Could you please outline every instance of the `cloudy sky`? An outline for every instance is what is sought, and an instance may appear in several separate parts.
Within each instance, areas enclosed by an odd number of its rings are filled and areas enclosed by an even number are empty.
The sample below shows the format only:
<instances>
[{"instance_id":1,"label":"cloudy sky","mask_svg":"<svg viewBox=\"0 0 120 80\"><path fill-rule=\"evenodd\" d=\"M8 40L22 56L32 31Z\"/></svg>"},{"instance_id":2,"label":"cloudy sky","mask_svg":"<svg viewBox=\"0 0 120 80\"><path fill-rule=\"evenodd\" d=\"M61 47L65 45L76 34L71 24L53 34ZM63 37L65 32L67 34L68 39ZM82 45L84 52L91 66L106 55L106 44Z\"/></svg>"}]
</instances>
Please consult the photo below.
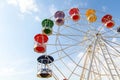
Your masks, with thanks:
<instances>
[{"instance_id":1,"label":"cloudy sky","mask_svg":"<svg viewBox=\"0 0 120 80\"><path fill-rule=\"evenodd\" d=\"M118 0L116 1L110 0L69 0L0 0L0 43L0 80L43 80L43 79L36 78L36 65L37 67L36 59L39 55L34 52L33 49L34 42L33 38L35 34L39 33L41 28L41 21L45 18L49 17L53 15L55 11L60 10L70 9L72 7L88 8L92 8L100 11L104 11L111 14L116 17L120 17L120 10L119 12L120 1Z\"/></svg>"}]
</instances>

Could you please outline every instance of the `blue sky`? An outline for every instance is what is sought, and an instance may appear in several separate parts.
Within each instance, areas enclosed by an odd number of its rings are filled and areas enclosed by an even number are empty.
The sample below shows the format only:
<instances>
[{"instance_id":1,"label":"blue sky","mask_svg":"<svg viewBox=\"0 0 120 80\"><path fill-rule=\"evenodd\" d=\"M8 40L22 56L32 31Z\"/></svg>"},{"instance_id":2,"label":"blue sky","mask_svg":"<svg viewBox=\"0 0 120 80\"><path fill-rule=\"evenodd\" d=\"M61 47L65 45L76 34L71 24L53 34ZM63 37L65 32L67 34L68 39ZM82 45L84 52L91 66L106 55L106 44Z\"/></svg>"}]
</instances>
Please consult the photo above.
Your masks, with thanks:
<instances>
[{"instance_id":1,"label":"blue sky","mask_svg":"<svg viewBox=\"0 0 120 80\"><path fill-rule=\"evenodd\" d=\"M72 7L88 8L92 8L100 11L104 11L111 14L116 17L118 18L120 17L120 13L119 9L120 1L118 0L115 1L111 0L68 0L0 0L0 43L0 80L43 80L36 77L36 70L37 62L36 60L39 55L33 51L34 41L33 36L34 38L34 35L41 32L41 21L46 18L53 16L54 12L58 10L62 10L69 9Z\"/></svg>"}]
</instances>

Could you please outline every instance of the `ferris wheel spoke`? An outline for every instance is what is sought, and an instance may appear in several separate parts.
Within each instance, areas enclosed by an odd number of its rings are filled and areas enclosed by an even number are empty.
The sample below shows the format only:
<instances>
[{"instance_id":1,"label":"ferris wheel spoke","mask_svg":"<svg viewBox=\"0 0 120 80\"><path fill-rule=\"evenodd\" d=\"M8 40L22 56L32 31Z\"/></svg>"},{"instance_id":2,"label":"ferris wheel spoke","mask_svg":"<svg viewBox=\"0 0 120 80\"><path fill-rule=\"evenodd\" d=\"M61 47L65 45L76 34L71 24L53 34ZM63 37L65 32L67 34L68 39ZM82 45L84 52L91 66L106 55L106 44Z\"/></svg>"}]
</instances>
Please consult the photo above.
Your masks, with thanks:
<instances>
[{"instance_id":1,"label":"ferris wheel spoke","mask_svg":"<svg viewBox=\"0 0 120 80\"><path fill-rule=\"evenodd\" d=\"M77 31L87 34L89 34L87 32L76 28L69 26L69 28L70 28ZM93 36L91 33L90 36Z\"/></svg>"},{"instance_id":2,"label":"ferris wheel spoke","mask_svg":"<svg viewBox=\"0 0 120 80\"><path fill-rule=\"evenodd\" d=\"M54 61L59 61L57 60L67 57L67 55L66 55L64 56L63 56L56 60ZM76 52L77 51L73 52L69 54L68 53L69 56ZM81 57L80 61L81 61L83 57ZM88 46L90 45L85 45ZM64 48L63 47L63 49L64 49Z\"/></svg>"},{"instance_id":3,"label":"ferris wheel spoke","mask_svg":"<svg viewBox=\"0 0 120 80\"><path fill-rule=\"evenodd\" d=\"M63 64L63 66L64 64L66 68L71 72L73 71L65 64L65 63L61 58L60 60ZM73 74L77 75L78 76L80 75L78 74L73 72ZM68 79L69 79L69 78L68 77Z\"/></svg>"},{"instance_id":4,"label":"ferris wheel spoke","mask_svg":"<svg viewBox=\"0 0 120 80\"><path fill-rule=\"evenodd\" d=\"M77 23L78 25L84 28L83 26L89 26L87 28L89 29L87 30L96 31L98 30L94 27L96 26L94 26L88 22L88 24L85 24Z\"/></svg>"},{"instance_id":5,"label":"ferris wheel spoke","mask_svg":"<svg viewBox=\"0 0 120 80\"><path fill-rule=\"evenodd\" d=\"M78 39L74 39L70 37L66 36L68 37L64 36L63 37L70 39L70 40L79 42L79 40Z\"/></svg>"},{"instance_id":6,"label":"ferris wheel spoke","mask_svg":"<svg viewBox=\"0 0 120 80\"><path fill-rule=\"evenodd\" d=\"M120 53L118 49L119 49L120 44L107 40L104 40L108 47L109 47L115 50L119 53ZM113 43L115 45L110 44Z\"/></svg>"},{"instance_id":7,"label":"ferris wheel spoke","mask_svg":"<svg viewBox=\"0 0 120 80\"><path fill-rule=\"evenodd\" d=\"M70 37L62 36L65 38L67 38L73 41L76 41L81 43L82 42L91 40L89 41L93 40L91 38L83 40L80 41L78 38L74 39Z\"/></svg>"},{"instance_id":8,"label":"ferris wheel spoke","mask_svg":"<svg viewBox=\"0 0 120 80\"><path fill-rule=\"evenodd\" d=\"M112 38L114 39L115 37L116 39L120 38L120 36L112 35L114 36L102 36L105 38L109 38L107 39Z\"/></svg>"},{"instance_id":9,"label":"ferris wheel spoke","mask_svg":"<svg viewBox=\"0 0 120 80\"><path fill-rule=\"evenodd\" d=\"M63 46L80 46L80 44L75 45L77 44L60 44ZM46 44L49 46L61 46L58 44Z\"/></svg>"},{"instance_id":10,"label":"ferris wheel spoke","mask_svg":"<svg viewBox=\"0 0 120 80\"><path fill-rule=\"evenodd\" d=\"M99 33L101 33L104 28L104 24L103 24L99 27L98 32Z\"/></svg>"},{"instance_id":11,"label":"ferris wheel spoke","mask_svg":"<svg viewBox=\"0 0 120 80\"><path fill-rule=\"evenodd\" d=\"M63 52L67 55L65 56L68 56L71 60L76 66L73 71L69 77L68 80L72 75L73 72L74 74L75 69L76 71L77 66L80 66L77 64L79 64L81 60L77 63L68 55L66 54L68 53ZM83 68L83 67L82 66L82 68Z\"/></svg>"},{"instance_id":12,"label":"ferris wheel spoke","mask_svg":"<svg viewBox=\"0 0 120 80\"><path fill-rule=\"evenodd\" d=\"M60 27L59 26L57 30L58 34L56 36L55 44L57 44L57 42L59 35L60 31Z\"/></svg>"},{"instance_id":13,"label":"ferris wheel spoke","mask_svg":"<svg viewBox=\"0 0 120 80\"><path fill-rule=\"evenodd\" d=\"M120 47L120 44L116 42L111 41L106 39L103 40L108 43L108 42L111 43L115 44L116 46Z\"/></svg>"},{"instance_id":14,"label":"ferris wheel spoke","mask_svg":"<svg viewBox=\"0 0 120 80\"><path fill-rule=\"evenodd\" d=\"M108 39L112 38L115 39L113 38L119 39L120 37L120 35L117 33L113 33L115 34L108 35L104 35L101 37L105 38L109 38Z\"/></svg>"},{"instance_id":15,"label":"ferris wheel spoke","mask_svg":"<svg viewBox=\"0 0 120 80\"><path fill-rule=\"evenodd\" d=\"M59 36L58 34L59 38L65 37L63 38L68 39L74 41L80 42L76 37L75 39L70 36L75 36L73 35L68 36L59 34ZM82 38L84 36L78 36ZM87 39L85 40L89 40L91 39ZM58 37L57 38L58 40Z\"/></svg>"},{"instance_id":16,"label":"ferris wheel spoke","mask_svg":"<svg viewBox=\"0 0 120 80\"><path fill-rule=\"evenodd\" d=\"M108 31L103 32L100 34L104 35L108 33L113 32L118 34L116 30L118 29L115 28L113 29L108 29Z\"/></svg>"},{"instance_id":17,"label":"ferris wheel spoke","mask_svg":"<svg viewBox=\"0 0 120 80\"><path fill-rule=\"evenodd\" d=\"M69 56L71 55L68 55L64 50L63 53L76 65L78 64ZM68 80L69 80L72 75L73 74L75 69L71 72L71 73L69 77L68 76ZM60 40L59 43L60 45ZM62 45L61 48L62 50Z\"/></svg>"},{"instance_id":18,"label":"ferris wheel spoke","mask_svg":"<svg viewBox=\"0 0 120 80\"><path fill-rule=\"evenodd\" d=\"M59 80L59 78L54 72L52 73L54 78L56 79L54 80Z\"/></svg>"},{"instance_id":19,"label":"ferris wheel spoke","mask_svg":"<svg viewBox=\"0 0 120 80\"><path fill-rule=\"evenodd\" d=\"M55 63L52 63L54 66L65 79L66 77L63 73L57 66ZM50 62L52 62L50 58L47 56L46 56ZM48 65L48 67L49 67L49 66Z\"/></svg>"},{"instance_id":20,"label":"ferris wheel spoke","mask_svg":"<svg viewBox=\"0 0 120 80\"><path fill-rule=\"evenodd\" d=\"M80 44L85 42L86 40L79 42L69 46L67 46L61 49L55 51L51 53L48 53L51 55L56 53L57 52L61 51L66 50L74 46L78 46L77 45L79 46ZM62 44L60 42L59 44L55 44L55 46L59 45L57 46L62 46ZM48 43L48 45L49 45L49 44ZM64 57L63 56L63 58L64 58Z\"/></svg>"},{"instance_id":21,"label":"ferris wheel spoke","mask_svg":"<svg viewBox=\"0 0 120 80\"><path fill-rule=\"evenodd\" d=\"M61 57L60 59L60 60L63 64L71 73L76 75L79 76L79 74L74 73L64 62ZM58 39L59 45L61 44L59 40ZM58 56L60 57L62 56ZM62 44L62 46L63 46L63 45ZM57 49L57 48L56 47L56 49ZM61 49L62 49L62 48L61 47ZM68 77L68 79L69 79L69 78Z\"/></svg>"},{"instance_id":22,"label":"ferris wheel spoke","mask_svg":"<svg viewBox=\"0 0 120 80\"><path fill-rule=\"evenodd\" d=\"M74 74L74 72L77 68L81 61L85 56L87 52L87 49L85 52L79 60L77 64L74 68L72 72L68 78L69 80L72 75L73 72ZM87 45L87 47L88 47L88 46ZM80 75L79 74L79 76L80 76Z\"/></svg>"},{"instance_id":23,"label":"ferris wheel spoke","mask_svg":"<svg viewBox=\"0 0 120 80\"><path fill-rule=\"evenodd\" d=\"M70 46L65 47L64 49L60 49L50 53L48 54L51 55L55 54L60 51L65 50L68 48L72 47Z\"/></svg>"},{"instance_id":24,"label":"ferris wheel spoke","mask_svg":"<svg viewBox=\"0 0 120 80\"><path fill-rule=\"evenodd\" d=\"M57 61L61 59L65 59L63 58L67 57L67 55L63 55L65 56L61 56L59 59L54 60ZM72 55L74 54L72 53L76 53L76 51L68 54L69 56ZM80 60L81 61L83 57L81 57ZM83 54L83 56L84 56L84 55Z\"/></svg>"},{"instance_id":25,"label":"ferris wheel spoke","mask_svg":"<svg viewBox=\"0 0 120 80\"><path fill-rule=\"evenodd\" d=\"M56 64L52 63L55 67L60 73L65 79L66 77L63 73L57 66Z\"/></svg>"},{"instance_id":26,"label":"ferris wheel spoke","mask_svg":"<svg viewBox=\"0 0 120 80\"><path fill-rule=\"evenodd\" d=\"M51 55L58 53L57 52L65 50L71 48L72 46L79 45L86 41L87 40L83 40L83 41L73 44L69 46L67 46L63 48L50 53L48 54ZM63 44L59 45L61 44L55 44L56 47L57 45L60 46ZM53 44L49 44L47 45L51 45Z\"/></svg>"},{"instance_id":27,"label":"ferris wheel spoke","mask_svg":"<svg viewBox=\"0 0 120 80\"><path fill-rule=\"evenodd\" d=\"M105 40L104 41L107 44L106 46L111 47L115 51L118 52L116 54L120 56L120 51L118 50L110 44ZM115 43L115 42L112 42ZM120 45L119 46L120 46ZM119 53L119 54L118 53Z\"/></svg>"},{"instance_id":28,"label":"ferris wheel spoke","mask_svg":"<svg viewBox=\"0 0 120 80\"><path fill-rule=\"evenodd\" d=\"M59 36L70 36L79 37L83 37L85 35L75 34L65 34L54 32L57 34L51 34L55 36L59 34Z\"/></svg>"},{"instance_id":29,"label":"ferris wheel spoke","mask_svg":"<svg viewBox=\"0 0 120 80\"><path fill-rule=\"evenodd\" d=\"M88 71L90 70L87 68L82 67L84 66L78 65L78 67L82 68L80 69L84 69ZM93 73L98 75L98 73L93 71L92 69L91 72L93 72ZM78 73L77 75L79 76Z\"/></svg>"}]
</instances>

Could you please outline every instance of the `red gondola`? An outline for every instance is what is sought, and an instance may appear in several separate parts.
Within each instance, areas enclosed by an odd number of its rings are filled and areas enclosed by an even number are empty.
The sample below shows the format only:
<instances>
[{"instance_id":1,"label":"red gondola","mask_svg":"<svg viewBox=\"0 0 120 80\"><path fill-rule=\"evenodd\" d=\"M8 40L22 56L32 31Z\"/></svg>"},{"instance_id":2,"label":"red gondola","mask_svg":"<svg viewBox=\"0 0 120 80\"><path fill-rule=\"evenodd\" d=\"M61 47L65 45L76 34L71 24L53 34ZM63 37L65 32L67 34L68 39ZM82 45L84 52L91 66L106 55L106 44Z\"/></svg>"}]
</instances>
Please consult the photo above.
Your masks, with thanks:
<instances>
[{"instance_id":1,"label":"red gondola","mask_svg":"<svg viewBox=\"0 0 120 80\"><path fill-rule=\"evenodd\" d=\"M34 40L39 43L46 43L48 40L48 36L45 34L37 34L34 36Z\"/></svg>"},{"instance_id":2,"label":"red gondola","mask_svg":"<svg viewBox=\"0 0 120 80\"><path fill-rule=\"evenodd\" d=\"M110 20L112 20L112 16L110 14L106 14L108 15L103 16L101 21L103 22L101 23L105 23L104 24Z\"/></svg>"},{"instance_id":3,"label":"red gondola","mask_svg":"<svg viewBox=\"0 0 120 80\"><path fill-rule=\"evenodd\" d=\"M69 13L73 21L78 21L80 18L79 9L77 8L74 8L70 9Z\"/></svg>"},{"instance_id":4,"label":"red gondola","mask_svg":"<svg viewBox=\"0 0 120 80\"><path fill-rule=\"evenodd\" d=\"M34 46L34 51L38 53L42 53L46 52L46 44L42 43L44 44L36 43Z\"/></svg>"},{"instance_id":5,"label":"red gondola","mask_svg":"<svg viewBox=\"0 0 120 80\"><path fill-rule=\"evenodd\" d=\"M115 24L113 20L109 20L111 21L106 22L105 26L108 28L112 28Z\"/></svg>"}]
</instances>

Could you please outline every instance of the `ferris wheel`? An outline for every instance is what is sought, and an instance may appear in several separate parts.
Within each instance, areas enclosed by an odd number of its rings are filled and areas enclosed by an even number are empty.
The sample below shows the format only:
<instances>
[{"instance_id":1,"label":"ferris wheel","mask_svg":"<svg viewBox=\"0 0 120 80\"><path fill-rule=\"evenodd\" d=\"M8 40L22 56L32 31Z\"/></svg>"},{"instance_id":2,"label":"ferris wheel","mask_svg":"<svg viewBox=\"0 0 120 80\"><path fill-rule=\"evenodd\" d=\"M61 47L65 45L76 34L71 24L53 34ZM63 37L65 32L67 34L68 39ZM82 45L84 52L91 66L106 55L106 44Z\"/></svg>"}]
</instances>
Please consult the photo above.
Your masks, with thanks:
<instances>
[{"instance_id":1,"label":"ferris wheel","mask_svg":"<svg viewBox=\"0 0 120 80\"><path fill-rule=\"evenodd\" d=\"M51 17L43 20L41 24L42 24L42 29L40 33L35 35L34 37L35 43L34 47L34 51L40 54L40 55L37 59L38 64L37 65L37 77L40 78L45 78L48 80L120 80L120 29L119 24L120 20L119 19L114 17L110 14L98 11L98 10L91 9L77 8L70 8L72 9L68 9L61 11L56 11L54 15Z\"/></svg>"}]
</instances>

